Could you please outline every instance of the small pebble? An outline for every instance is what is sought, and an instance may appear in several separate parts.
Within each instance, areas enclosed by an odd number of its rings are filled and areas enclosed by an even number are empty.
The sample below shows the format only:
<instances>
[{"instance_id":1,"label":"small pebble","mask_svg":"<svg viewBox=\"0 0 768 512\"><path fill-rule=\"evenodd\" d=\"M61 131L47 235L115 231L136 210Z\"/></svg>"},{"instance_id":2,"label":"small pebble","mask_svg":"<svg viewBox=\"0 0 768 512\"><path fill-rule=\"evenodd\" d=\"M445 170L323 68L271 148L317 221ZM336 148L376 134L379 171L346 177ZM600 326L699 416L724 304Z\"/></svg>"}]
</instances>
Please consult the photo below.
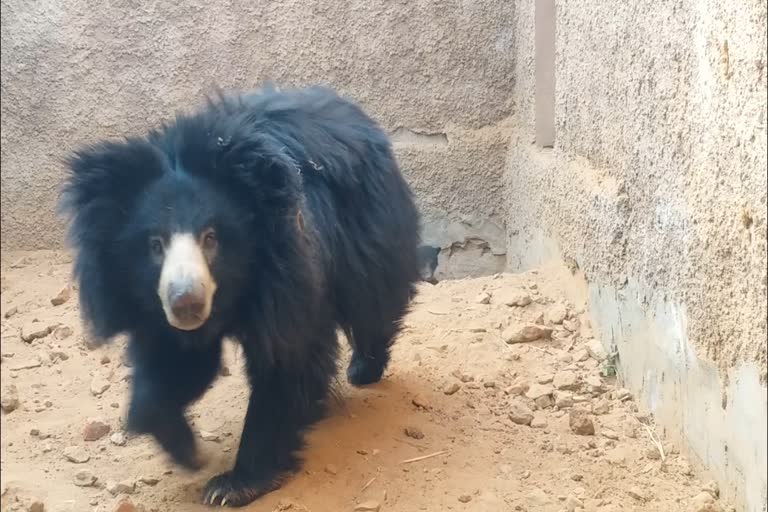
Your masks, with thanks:
<instances>
[{"instance_id":1,"label":"small pebble","mask_svg":"<svg viewBox=\"0 0 768 512\"><path fill-rule=\"evenodd\" d=\"M419 440L425 437L423 432L417 427L409 426L410 427L405 427L404 431L405 435L414 439Z\"/></svg>"},{"instance_id":2,"label":"small pebble","mask_svg":"<svg viewBox=\"0 0 768 512\"><path fill-rule=\"evenodd\" d=\"M84 430L83 439L89 442L96 441L107 435L111 429L110 425L105 422L102 418L88 418Z\"/></svg>"},{"instance_id":3,"label":"small pebble","mask_svg":"<svg viewBox=\"0 0 768 512\"><path fill-rule=\"evenodd\" d=\"M545 322L558 325L563 323L567 316L568 312L566 307L562 304L556 303L545 313Z\"/></svg>"},{"instance_id":4,"label":"small pebble","mask_svg":"<svg viewBox=\"0 0 768 512\"><path fill-rule=\"evenodd\" d=\"M30 504L30 505L28 509L29 512L45 512L45 506L43 502L36 500Z\"/></svg>"},{"instance_id":5,"label":"small pebble","mask_svg":"<svg viewBox=\"0 0 768 512\"><path fill-rule=\"evenodd\" d=\"M508 344L512 344L536 341L542 339L550 339L553 329L542 325L532 324L528 324L521 327L519 326L511 326L503 330L501 334L503 341Z\"/></svg>"},{"instance_id":6,"label":"small pebble","mask_svg":"<svg viewBox=\"0 0 768 512\"><path fill-rule=\"evenodd\" d=\"M160 482L160 478L147 476L141 476L140 478L139 476L139 481L145 484L150 486L154 486L158 484Z\"/></svg>"},{"instance_id":7,"label":"small pebble","mask_svg":"<svg viewBox=\"0 0 768 512\"><path fill-rule=\"evenodd\" d=\"M576 411L570 411L569 416L569 425L572 431L573 432L578 435L589 436L594 435L595 431L594 424L585 411L574 410Z\"/></svg>"},{"instance_id":8,"label":"small pebble","mask_svg":"<svg viewBox=\"0 0 768 512\"><path fill-rule=\"evenodd\" d=\"M202 440L207 441L214 442L218 442L220 438L218 434L202 430L200 432L200 436Z\"/></svg>"},{"instance_id":9,"label":"small pebble","mask_svg":"<svg viewBox=\"0 0 768 512\"><path fill-rule=\"evenodd\" d=\"M91 393L95 396L99 396L109 389L111 385L108 379L104 375L98 374L94 376L91 382L90 389Z\"/></svg>"},{"instance_id":10,"label":"small pebble","mask_svg":"<svg viewBox=\"0 0 768 512\"><path fill-rule=\"evenodd\" d=\"M448 395L452 395L456 393L460 389L460 385L457 383L452 383L447 386L443 389L444 394Z\"/></svg>"},{"instance_id":11,"label":"small pebble","mask_svg":"<svg viewBox=\"0 0 768 512\"><path fill-rule=\"evenodd\" d=\"M135 491L135 482L124 480L125 481L117 482L112 481L106 483L106 489L111 495L115 496L119 494L133 494Z\"/></svg>"},{"instance_id":12,"label":"small pebble","mask_svg":"<svg viewBox=\"0 0 768 512\"><path fill-rule=\"evenodd\" d=\"M355 506L354 511L357 512L377 512L380 510L381 506L379 502L375 500L369 500L361 503Z\"/></svg>"},{"instance_id":13,"label":"small pebble","mask_svg":"<svg viewBox=\"0 0 768 512\"><path fill-rule=\"evenodd\" d=\"M83 447L75 446L67 446L62 452L64 458L70 462L77 464L87 463L90 459L90 456L87 452Z\"/></svg>"},{"instance_id":14,"label":"small pebble","mask_svg":"<svg viewBox=\"0 0 768 512\"><path fill-rule=\"evenodd\" d=\"M125 446L127 442L126 435L122 432L114 432L110 437L110 442L115 445L118 446Z\"/></svg>"},{"instance_id":15,"label":"small pebble","mask_svg":"<svg viewBox=\"0 0 768 512\"><path fill-rule=\"evenodd\" d=\"M549 425L546 420L546 416L544 414L537 412L533 412L533 418L530 424L531 427L541 429L545 428Z\"/></svg>"},{"instance_id":16,"label":"small pebble","mask_svg":"<svg viewBox=\"0 0 768 512\"><path fill-rule=\"evenodd\" d=\"M116 507L115 512L144 512L144 507L134 505L128 498L118 504L117 509Z\"/></svg>"},{"instance_id":17,"label":"small pebble","mask_svg":"<svg viewBox=\"0 0 768 512\"><path fill-rule=\"evenodd\" d=\"M22 340L28 344L37 339L41 339L47 336L51 333L52 327L39 322L32 322L22 326L20 335Z\"/></svg>"},{"instance_id":18,"label":"small pebble","mask_svg":"<svg viewBox=\"0 0 768 512\"><path fill-rule=\"evenodd\" d=\"M627 494L634 499L638 500L639 501L645 501L646 499L645 495L641 489L635 486L632 486L627 490Z\"/></svg>"},{"instance_id":19,"label":"small pebble","mask_svg":"<svg viewBox=\"0 0 768 512\"><path fill-rule=\"evenodd\" d=\"M490 304L491 300L491 295L486 292L482 292L475 297L475 301L477 304L481 304L485 305Z\"/></svg>"},{"instance_id":20,"label":"small pebble","mask_svg":"<svg viewBox=\"0 0 768 512\"><path fill-rule=\"evenodd\" d=\"M17 409L20 405L20 401L17 387L14 384L3 387L2 396L0 399L0 406L3 412L9 413Z\"/></svg>"},{"instance_id":21,"label":"small pebble","mask_svg":"<svg viewBox=\"0 0 768 512\"><path fill-rule=\"evenodd\" d=\"M53 306L59 306L65 303L70 299L72 290L70 286L66 286L60 289L60 290L50 301Z\"/></svg>"},{"instance_id":22,"label":"small pebble","mask_svg":"<svg viewBox=\"0 0 768 512\"><path fill-rule=\"evenodd\" d=\"M89 470L84 469L77 472L74 476L73 480L75 485L81 487L91 487L95 485L97 481L97 477Z\"/></svg>"},{"instance_id":23,"label":"small pebble","mask_svg":"<svg viewBox=\"0 0 768 512\"><path fill-rule=\"evenodd\" d=\"M519 400L515 400L510 403L509 408L508 418L514 423L522 425L530 425L534 417L533 412L526 404Z\"/></svg>"}]
</instances>

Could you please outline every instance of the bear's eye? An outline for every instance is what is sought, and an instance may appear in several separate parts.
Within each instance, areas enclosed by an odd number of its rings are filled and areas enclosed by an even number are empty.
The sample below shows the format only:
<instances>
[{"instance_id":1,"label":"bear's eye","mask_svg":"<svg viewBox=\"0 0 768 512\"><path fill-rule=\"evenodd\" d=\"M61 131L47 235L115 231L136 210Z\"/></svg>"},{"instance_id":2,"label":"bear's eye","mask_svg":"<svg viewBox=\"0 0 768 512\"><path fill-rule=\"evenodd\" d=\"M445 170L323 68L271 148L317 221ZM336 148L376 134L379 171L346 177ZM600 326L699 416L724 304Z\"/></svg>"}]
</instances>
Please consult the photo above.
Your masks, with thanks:
<instances>
[{"instance_id":1,"label":"bear's eye","mask_svg":"<svg viewBox=\"0 0 768 512\"><path fill-rule=\"evenodd\" d=\"M153 256L162 257L164 253L164 245L163 241L161 237L151 237L149 242L150 246L150 250Z\"/></svg>"},{"instance_id":2,"label":"bear's eye","mask_svg":"<svg viewBox=\"0 0 768 512\"><path fill-rule=\"evenodd\" d=\"M216 248L218 244L218 240L216 234L213 230L209 230L204 234L203 239L203 248L210 251Z\"/></svg>"}]
</instances>

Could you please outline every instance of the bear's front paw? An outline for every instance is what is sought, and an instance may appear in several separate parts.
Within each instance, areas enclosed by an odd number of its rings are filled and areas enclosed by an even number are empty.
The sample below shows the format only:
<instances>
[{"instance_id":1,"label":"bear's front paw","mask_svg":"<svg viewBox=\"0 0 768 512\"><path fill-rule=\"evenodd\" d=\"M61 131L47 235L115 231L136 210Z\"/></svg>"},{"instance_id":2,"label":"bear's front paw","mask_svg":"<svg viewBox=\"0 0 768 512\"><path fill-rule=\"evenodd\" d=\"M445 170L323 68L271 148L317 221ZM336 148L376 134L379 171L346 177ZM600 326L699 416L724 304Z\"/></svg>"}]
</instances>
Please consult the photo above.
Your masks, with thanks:
<instances>
[{"instance_id":1,"label":"bear's front paw","mask_svg":"<svg viewBox=\"0 0 768 512\"><path fill-rule=\"evenodd\" d=\"M232 471L228 471L210 479L203 490L202 504L235 507L247 505L261 496L270 492L280 487L279 482L275 481L252 479Z\"/></svg>"}]
</instances>

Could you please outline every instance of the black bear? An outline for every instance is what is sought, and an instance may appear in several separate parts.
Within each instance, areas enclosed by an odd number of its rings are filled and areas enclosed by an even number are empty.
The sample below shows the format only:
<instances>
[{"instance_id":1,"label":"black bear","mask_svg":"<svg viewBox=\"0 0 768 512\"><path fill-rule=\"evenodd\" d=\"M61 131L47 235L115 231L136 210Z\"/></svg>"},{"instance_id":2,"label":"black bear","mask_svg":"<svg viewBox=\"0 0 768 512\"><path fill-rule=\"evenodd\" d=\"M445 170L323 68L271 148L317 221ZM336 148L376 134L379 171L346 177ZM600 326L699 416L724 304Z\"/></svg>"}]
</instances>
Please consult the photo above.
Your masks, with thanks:
<instances>
[{"instance_id":1,"label":"black bear","mask_svg":"<svg viewBox=\"0 0 768 512\"><path fill-rule=\"evenodd\" d=\"M76 251L74 268L83 318L95 339L105 340L127 333L134 371L127 425L132 432L151 434L175 462L190 468L201 467L193 434L184 416L187 406L201 396L218 374L224 337L239 340L245 356L251 394L233 470L211 478L203 492L203 503L239 507L280 486L280 480L299 468L304 429L320 418L337 365L337 327L342 329L354 350L346 377L355 386L378 382L388 364L389 350L420 278L419 245L419 214L384 131L355 104L322 87L282 91L268 87L250 94L216 96L194 114L184 114L141 137L101 142L74 152L67 162L69 173L62 192L61 210L70 218L70 241Z\"/></svg>"}]
</instances>

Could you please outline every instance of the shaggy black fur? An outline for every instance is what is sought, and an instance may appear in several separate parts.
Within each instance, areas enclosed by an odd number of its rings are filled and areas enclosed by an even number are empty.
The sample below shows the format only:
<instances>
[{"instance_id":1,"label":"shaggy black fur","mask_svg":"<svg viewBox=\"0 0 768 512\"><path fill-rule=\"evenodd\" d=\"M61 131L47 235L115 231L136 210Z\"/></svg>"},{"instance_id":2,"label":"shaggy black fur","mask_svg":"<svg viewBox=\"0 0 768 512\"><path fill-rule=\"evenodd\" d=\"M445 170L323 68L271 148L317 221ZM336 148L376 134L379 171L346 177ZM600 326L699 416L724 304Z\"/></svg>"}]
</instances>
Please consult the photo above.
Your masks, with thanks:
<instances>
[{"instance_id":1,"label":"shaggy black fur","mask_svg":"<svg viewBox=\"0 0 768 512\"><path fill-rule=\"evenodd\" d=\"M201 396L218 374L223 337L237 338L244 350L251 393L234 469L211 479L204 490L203 502L240 506L277 487L281 478L298 469L304 429L321 417L337 359L337 326L344 330L354 350L347 373L349 382L359 386L379 381L388 362L390 346L419 279L419 217L410 191L399 170L385 133L357 106L323 87L281 92L268 88L245 96L218 96L193 115L184 115L141 138L99 143L76 152L68 163L70 171L61 206L71 218L70 239L77 251L75 274L79 280L82 314L94 336L105 341L126 332L135 369L127 424L132 431L151 434L176 462L193 469L200 466L193 434L184 416L186 407ZM210 319L198 330L181 332L166 322L157 293L160 265L151 253L148 239L181 229L196 233L213 225L218 235L219 249L210 269L218 285Z\"/></svg>"}]
</instances>

